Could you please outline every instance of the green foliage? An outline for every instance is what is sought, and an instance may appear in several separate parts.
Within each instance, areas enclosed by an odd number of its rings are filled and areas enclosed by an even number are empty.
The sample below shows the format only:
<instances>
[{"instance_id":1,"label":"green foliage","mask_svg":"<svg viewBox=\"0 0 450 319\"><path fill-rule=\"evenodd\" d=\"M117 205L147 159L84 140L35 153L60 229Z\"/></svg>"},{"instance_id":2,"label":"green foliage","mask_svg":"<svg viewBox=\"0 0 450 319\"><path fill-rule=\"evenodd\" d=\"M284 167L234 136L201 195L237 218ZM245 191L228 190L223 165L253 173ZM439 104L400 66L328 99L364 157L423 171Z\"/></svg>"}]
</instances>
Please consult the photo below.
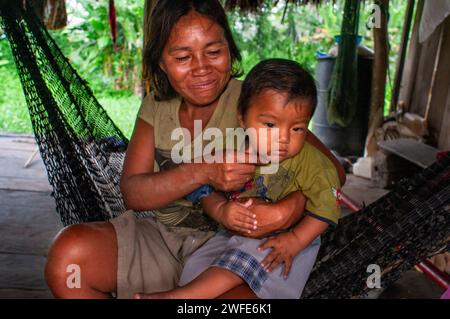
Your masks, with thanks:
<instances>
[{"instance_id":1,"label":"green foliage","mask_svg":"<svg viewBox=\"0 0 450 319\"><path fill-rule=\"evenodd\" d=\"M25 100L21 85L6 36L0 30L0 115L0 131L8 131L24 133L32 132L31 123L28 111L25 105Z\"/></svg>"},{"instance_id":2,"label":"green foliage","mask_svg":"<svg viewBox=\"0 0 450 319\"><path fill-rule=\"evenodd\" d=\"M142 41L143 35L142 26L144 1L127 0L116 2L117 30L117 44L113 45L108 18L108 1L79 0L75 3L68 3L68 14L72 21L64 30L51 32L60 46L64 48L66 54L81 73L97 75L91 78L91 85L102 90L106 87L117 90L139 91L141 71Z\"/></svg>"},{"instance_id":3,"label":"green foliage","mask_svg":"<svg viewBox=\"0 0 450 319\"><path fill-rule=\"evenodd\" d=\"M112 44L107 15L108 1L77 0L67 2L69 21L69 27L61 30L51 31L51 34L80 75L87 80L94 92L113 119L129 138L139 104L142 41L142 28L144 0L126 0L116 1L118 29L118 40L116 49ZM271 8L268 1L261 15L249 14L239 14L238 10L228 14L233 34L242 53L244 70L248 72L259 60L271 57L282 57L296 60L312 71L315 69L317 51L328 52L334 44L334 36L340 34L344 1L338 0L333 5L330 1L319 7L311 6L288 6L285 13L284 1L279 1L277 7ZM8 42L0 29L0 110L0 131L31 132L31 126L20 83L10 51ZM389 31L391 48L390 55L390 80L387 86L386 101L390 101L391 88L394 75L406 5L405 0L391 0ZM372 31L366 29L365 24L370 13L367 6L372 1L366 1L361 12L360 32L364 37L363 44L373 48L373 38Z\"/></svg>"}]
</instances>

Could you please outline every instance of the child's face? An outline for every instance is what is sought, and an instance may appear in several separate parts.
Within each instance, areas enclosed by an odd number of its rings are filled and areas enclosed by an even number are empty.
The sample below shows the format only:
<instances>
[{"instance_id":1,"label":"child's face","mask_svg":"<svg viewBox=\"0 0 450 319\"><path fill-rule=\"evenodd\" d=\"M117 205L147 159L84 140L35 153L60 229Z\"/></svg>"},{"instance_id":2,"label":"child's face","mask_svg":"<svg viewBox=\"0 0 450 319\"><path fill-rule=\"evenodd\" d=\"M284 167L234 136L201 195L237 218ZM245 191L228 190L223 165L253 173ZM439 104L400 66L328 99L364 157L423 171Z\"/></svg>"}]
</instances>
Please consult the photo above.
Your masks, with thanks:
<instances>
[{"instance_id":1,"label":"child's face","mask_svg":"<svg viewBox=\"0 0 450 319\"><path fill-rule=\"evenodd\" d=\"M280 162L297 154L303 146L305 141L312 108L310 104L306 101L301 99L297 99L287 102L287 94L278 92L273 90L265 90L252 98L249 106L245 115L239 117L241 126L247 129L252 128L256 129L256 136L250 138L251 141L256 141L257 145L250 145L255 149L258 144L258 153L267 154L272 159L277 156ZM278 141L272 142L270 132L274 128L279 129ZM268 134L263 134L264 130L258 130L261 128L266 128ZM274 145L278 145L274 150L271 149ZM249 132L250 136L253 133Z\"/></svg>"}]
</instances>

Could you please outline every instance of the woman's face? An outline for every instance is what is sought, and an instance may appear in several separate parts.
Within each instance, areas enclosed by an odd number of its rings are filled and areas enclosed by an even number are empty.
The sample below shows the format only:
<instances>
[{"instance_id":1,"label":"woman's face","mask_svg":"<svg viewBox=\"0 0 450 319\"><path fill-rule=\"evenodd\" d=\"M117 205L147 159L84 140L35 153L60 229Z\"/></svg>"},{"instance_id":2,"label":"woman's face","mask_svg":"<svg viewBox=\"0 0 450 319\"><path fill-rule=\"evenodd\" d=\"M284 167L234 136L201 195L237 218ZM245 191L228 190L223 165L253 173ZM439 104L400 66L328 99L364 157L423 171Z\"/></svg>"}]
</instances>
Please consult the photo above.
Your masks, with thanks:
<instances>
[{"instance_id":1,"label":"woman's face","mask_svg":"<svg viewBox=\"0 0 450 319\"><path fill-rule=\"evenodd\" d=\"M162 54L160 65L163 70L167 75L170 82L175 91L187 102L195 106L209 106L217 100L229 81L231 72L231 61L229 49L223 30L219 25L208 18L192 10L190 13L180 19L173 28Z\"/></svg>"}]
</instances>

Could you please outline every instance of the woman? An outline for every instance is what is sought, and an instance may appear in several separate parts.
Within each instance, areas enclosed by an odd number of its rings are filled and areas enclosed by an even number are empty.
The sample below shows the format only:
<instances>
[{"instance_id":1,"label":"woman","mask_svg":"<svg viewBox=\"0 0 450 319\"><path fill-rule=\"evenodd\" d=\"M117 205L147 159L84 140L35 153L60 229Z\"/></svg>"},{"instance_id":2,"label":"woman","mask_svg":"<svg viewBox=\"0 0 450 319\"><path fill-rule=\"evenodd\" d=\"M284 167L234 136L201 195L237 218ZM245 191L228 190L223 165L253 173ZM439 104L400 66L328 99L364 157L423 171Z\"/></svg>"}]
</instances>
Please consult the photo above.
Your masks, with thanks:
<instances>
[{"instance_id":1,"label":"woman","mask_svg":"<svg viewBox=\"0 0 450 319\"><path fill-rule=\"evenodd\" d=\"M192 147L196 142L194 121L201 120L202 128L216 127L225 132L226 128L238 127L236 112L237 98L240 91L240 82L232 78L239 73L240 54L233 40L223 9L218 1L179 0L175 1L159 0L155 8L152 17L150 41L146 57L152 76L153 91L143 101L127 151L121 182L121 188L125 205L130 210L110 221L69 226L58 234L49 252L46 268L46 280L55 297L106 298L116 295L120 298L131 298L138 292L151 292L171 289L177 284L184 260L214 234L216 222L233 231L258 236L295 223L301 216L305 201L301 193L294 193L276 204L254 203L255 216L250 215L243 220L232 220L230 216L205 216L200 208L183 198L201 185L208 184L219 190L226 191L239 189L250 179L255 169L254 165L233 163L204 163L200 162L175 165L171 160L171 151L177 142L170 138L174 129L181 127L193 137ZM136 219L132 210L155 210L156 218ZM68 284L72 274L69 269L80 269L81 285ZM311 143L319 148L336 163L334 158L318 140L312 137ZM340 173L344 176L340 166L336 164ZM248 291L244 286L237 291ZM258 229L252 229L257 220Z\"/></svg>"}]
</instances>

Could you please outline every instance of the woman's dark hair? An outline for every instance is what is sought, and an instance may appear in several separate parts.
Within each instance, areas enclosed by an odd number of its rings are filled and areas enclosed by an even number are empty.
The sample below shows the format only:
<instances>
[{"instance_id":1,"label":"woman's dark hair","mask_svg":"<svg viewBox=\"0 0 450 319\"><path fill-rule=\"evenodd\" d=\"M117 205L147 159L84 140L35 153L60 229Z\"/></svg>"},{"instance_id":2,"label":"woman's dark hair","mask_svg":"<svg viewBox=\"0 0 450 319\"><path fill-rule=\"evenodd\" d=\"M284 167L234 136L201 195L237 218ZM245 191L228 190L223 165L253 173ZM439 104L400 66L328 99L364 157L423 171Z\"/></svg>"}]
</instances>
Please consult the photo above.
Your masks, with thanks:
<instances>
[{"instance_id":1,"label":"woman's dark hair","mask_svg":"<svg viewBox=\"0 0 450 319\"><path fill-rule=\"evenodd\" d=\"M298 63L294 61L283 59L268 59L260 62L250 70L243 83L241 93L238 102L238 110L240 114L245 115L253 97L265 90L273 90L278 92L288 94L286 103L296 99L303 99L309 102L312 109L311 114L313 114L317 103L317 91L315 81L311 74Z\"/></svg>"},{"instance_id":2,"label":"woman's dark hair","mask_svg":"<svg viewBox=\"0 0 450 319\"><path fill-rule=\"evenodd\" d=\"M153 89L157 100L168 100L177 96L165 73L160 67L160 62L163 51L174 25L178 22L180 18L188 14L189 12L194 11L210 19L219 25L224 31L224 35L227 41L231 58L232 69L231 76L236 77L242 74L240 62L241 58L240 52L233 38L224 9L218 0L158 0L152 13L151 20L151 29L148 44L145 49L144 58L149 70L151 83Z\"/></svg>"}]
</instances>

